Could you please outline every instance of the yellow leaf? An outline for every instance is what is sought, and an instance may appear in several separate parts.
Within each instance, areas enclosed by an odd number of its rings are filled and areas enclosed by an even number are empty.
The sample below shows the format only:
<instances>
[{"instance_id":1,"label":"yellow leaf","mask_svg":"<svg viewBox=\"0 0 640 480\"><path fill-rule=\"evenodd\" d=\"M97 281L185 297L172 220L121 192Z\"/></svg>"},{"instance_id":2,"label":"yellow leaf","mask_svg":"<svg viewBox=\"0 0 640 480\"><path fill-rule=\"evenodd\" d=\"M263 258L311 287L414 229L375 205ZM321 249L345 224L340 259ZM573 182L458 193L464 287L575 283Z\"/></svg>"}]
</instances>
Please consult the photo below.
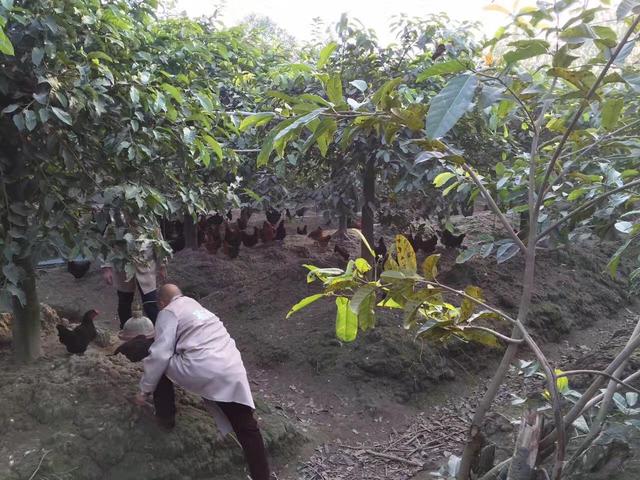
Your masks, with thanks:
<instances>
[{"instance_id":1,"label":"yellow leaf","mask_svg":"<svg viewBox=\"0 0 640 480\"><path fill-rule=\"evenodd\" d=\"M401 270L408 271L412 273L417 273L417 264L416 255L412 247L407 238L402 235L396 235L396 245L398 264Z\"/></svg>"}]
</instances>

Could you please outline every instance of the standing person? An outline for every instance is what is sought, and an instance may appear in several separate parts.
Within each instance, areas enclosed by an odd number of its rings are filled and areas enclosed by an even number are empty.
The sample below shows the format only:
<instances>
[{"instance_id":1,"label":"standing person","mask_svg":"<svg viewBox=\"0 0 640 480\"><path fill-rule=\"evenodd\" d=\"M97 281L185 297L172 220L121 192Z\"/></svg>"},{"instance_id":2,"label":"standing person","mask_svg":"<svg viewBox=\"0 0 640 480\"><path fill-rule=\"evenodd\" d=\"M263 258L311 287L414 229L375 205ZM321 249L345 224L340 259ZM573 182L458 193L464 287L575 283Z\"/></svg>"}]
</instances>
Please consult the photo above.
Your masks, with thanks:
<instances>
[{"instance_id":1,"label":"standing person","mask_svg":"<svg viewBox=\"0 0 640 480\"><path fill-rule=\"evenodd\" d=\"M202 397L206 408L212 414L222 435L234 431L243 449L252 480L268 480L270 476L264 443L256 420L253 413L255 408L246 372L238 349L220 319L193 299L183 296L177 285L167 284L159 289L158 302L160 312L157 319L154 343L150 346L150 354L143 360L144 373L140 383L140 391L134 400L140 405L144 405L148 396L155 391L158 384L164 376L186 390Z\"/></svg>"},{"instance_id":2,"label":"standing person","mask_svg":"<svg viewBox=\"0 0 640 480\"><path fill-rule=\"evenodd\" d=\"M114 278L118 297L118 314L121 330L126 322L132 315L132 306L135 289L139 290L145 315L155 324L158 313L157 298L157 276L163 282L167 279L166 263L158 261L151 239L138 238L134 240L135 248L131 261L134 268L133 276L128 279L124 267L114 269L114 262L111 258L101 266L102 276L106 284L110 286L114 285ZM139 230L135 222L129 221L129 228L132 235ZM116 242L116 248L127 248L126 242L121 240Z\"/></svg>"}]
</instances>

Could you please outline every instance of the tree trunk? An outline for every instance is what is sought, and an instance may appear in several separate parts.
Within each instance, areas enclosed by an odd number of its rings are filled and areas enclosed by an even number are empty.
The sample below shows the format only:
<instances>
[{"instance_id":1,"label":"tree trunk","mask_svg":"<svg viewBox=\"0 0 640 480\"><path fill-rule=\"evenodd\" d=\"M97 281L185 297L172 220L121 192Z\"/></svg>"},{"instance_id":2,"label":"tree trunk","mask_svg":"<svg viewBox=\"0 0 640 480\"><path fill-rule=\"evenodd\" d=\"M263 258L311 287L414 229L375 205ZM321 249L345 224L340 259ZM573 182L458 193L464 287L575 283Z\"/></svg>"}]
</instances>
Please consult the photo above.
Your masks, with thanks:
<instances>
[{"instance_id":1,"label":"tree trunk","mask_svg":"<svg viewBox=\"0 0 640 480\"><path fill-rule=\"evenodd\" d=\"M523 415L518 436L516 440L515 450L508 473L507 480L531 480L535 472L536 463L542 426L541 418L535 410L528 410Z\"/></svg>"},{"instance_id":2,"label":"tree trunk","mask_svg":"<svg viewBox=\"0 0 640 480\"><path fill-rule=\"evenodd\" d=\"M367 160L364 167L363 184L362 228L362 234L372 247L374 244L374 212L373 208L376 199L375 194L375 181L376 177L375 164L375 157L372 153ZM361 250L361 256L367 260L372 264L375 260L363 243Z\"/></svg>"},{"instance_id":3,"label":"tree trunk","mask_svg":"<svg viewBox=\"0 0 640 480\"><path fill-rule=\"evenodd\" d=\"M25 271L26 277L19 283L18 287L25 293L26 301L24 307L16 297L12 297L12 307L14 319L12 323L12 343L14 355L17 361L22 362L30 362L42 356L41 339L40 304L39 304L36 286L36 275L31 256L16 261L16 265Z\"/></svg>"},{"instance_id":4,"label":"tree trunk","mask_svg":"<svg viewBox=\"0 0 640 480\"><path fill-rule=\"evenodd\" d=\"M190 248L194 250L198 248L197 233L197 227L191 215L185 215L184 220L184 226L183 228L185 240L185 247Z\"/></svg>"},{"instance_id":5,"label":"tree trunk","mask_svg":"<svg viewBox=\"0 0 640 480\"><path fill-rule=\"evenodd\" d=\"M336 238L346 238L347 231L348 225L348 219L346 215L342 214L340 214L339 219L339 225L338 229L335 234Z\"/></svg>"}]
</instances>

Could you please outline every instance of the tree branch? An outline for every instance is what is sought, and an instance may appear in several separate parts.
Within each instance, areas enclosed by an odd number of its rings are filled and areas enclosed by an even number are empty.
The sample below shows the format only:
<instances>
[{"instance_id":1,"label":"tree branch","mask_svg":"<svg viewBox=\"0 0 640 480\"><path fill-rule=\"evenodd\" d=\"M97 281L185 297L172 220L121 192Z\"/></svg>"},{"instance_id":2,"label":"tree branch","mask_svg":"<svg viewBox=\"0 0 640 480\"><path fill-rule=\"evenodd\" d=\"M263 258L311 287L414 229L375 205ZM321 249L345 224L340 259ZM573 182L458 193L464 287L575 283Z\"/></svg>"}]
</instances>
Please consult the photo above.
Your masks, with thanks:
<instances>
[{"instance_id":1,"label":"tree branch","mask_svg":"<svg viewBox=\"0 0 640 480\"><path fill-rule=\"evenodd\" d=\"M605 373L607 372L596 370L583 369L579 370L564 371L562 374L557 374L557 378L565 377L573 375L586 374L600 375L610 379L614 382L623 386L639 394L640 394L640 389L638 389L625 382L625 381L618 378L611 374Z\"/></svg>"},{"instance_id":2,"label":"tree branch","mask_svg":"<svg viewBox=\"0 0 640 480\"><path fill-rule=\"evenodd\" d=\"M520 344L524 342L524 339L516 339L502 334L492 329L486 327L473 325L466 325L460 328L463 330L475 330L487 332L502 340L507 343Z\"/></svg>"}]
</instances>

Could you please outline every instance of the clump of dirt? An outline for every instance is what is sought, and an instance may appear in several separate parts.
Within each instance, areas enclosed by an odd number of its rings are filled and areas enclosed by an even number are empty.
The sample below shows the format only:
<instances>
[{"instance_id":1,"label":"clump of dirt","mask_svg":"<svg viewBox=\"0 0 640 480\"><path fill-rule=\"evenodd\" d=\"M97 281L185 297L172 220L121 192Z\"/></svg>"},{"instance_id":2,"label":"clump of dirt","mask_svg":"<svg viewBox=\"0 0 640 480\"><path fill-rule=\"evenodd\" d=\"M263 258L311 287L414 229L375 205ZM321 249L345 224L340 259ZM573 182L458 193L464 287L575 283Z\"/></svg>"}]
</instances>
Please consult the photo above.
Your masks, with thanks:
<instances>
[{"instance_id":1,"label":"clump of dirt","mask_svg":"<svg viewBox=\"0 0 640 480\"><path fill-rule=\"evenodd\" d=\"M40 313L41 331L43 336L50 334L56 330L56 325L66 322L66 319L61 319L57 312L47 304L41 303L40 306ZM12 331L13 315L9 313L0 313L0 345L10 344L12 337Z\"/></svg>"},{"instance_id":2,"label":"clump of dirt","mask_svg":"<svg viewBox=\"0 0 640 480\"><path fill-rule=\"evenodd\" d=\"M141 369L121 356L109 357L93 347L83 356L65 356L56 344L47 345L47 356L29 366L11 366L0 370L0 429L3 433L0 439L0 456L9 461L0 463L0 477L7 480L20 480L32 478L57 478L78 480L107 479L197 479L212 478L230 479L245 478L242 473L244 461L241 449L230 438L220 440L213 420L200 404L200 400L183 392L178 393L178 414L176 428L169 433L156 426L151 412L131 404L127 399L135 393ZM298 429L263 402L257 401L257 413L268 450L279 459L288 458L304 440ZM4 365L9 365L8 351L2 350L0 358Z\"/></svg>"}]
</instances>

